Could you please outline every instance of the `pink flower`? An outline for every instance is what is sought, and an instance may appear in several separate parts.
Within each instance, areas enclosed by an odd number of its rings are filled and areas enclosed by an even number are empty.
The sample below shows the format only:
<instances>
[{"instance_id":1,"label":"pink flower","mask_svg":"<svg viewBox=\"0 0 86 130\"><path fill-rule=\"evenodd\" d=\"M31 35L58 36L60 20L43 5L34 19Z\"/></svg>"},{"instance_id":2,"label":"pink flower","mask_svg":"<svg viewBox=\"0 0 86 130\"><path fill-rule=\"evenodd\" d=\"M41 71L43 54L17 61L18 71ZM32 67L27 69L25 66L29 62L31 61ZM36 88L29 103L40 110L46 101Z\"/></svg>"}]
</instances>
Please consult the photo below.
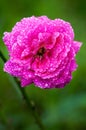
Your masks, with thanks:
<instances>
[{"instance_id":1,"label":"pink flower","mask_svg":"<svg viewBox=\"0 0 86 130\"><path fill-rule=\"evenodd\" d=\"M76 70L77 66L75 59L76 53L79 51L81 44L80 42L74 41L74 33L70 23L64 21L60 19L51 20L45 16L37 17L32 16L28 18L24 18L14 26L11 32L5 32L4 35L3 40L8 49L10 58L9 59L5 64L4 69L5 72L7 72L12 75L18 77L21 81L21 85L24 86L28 85L32 83L41 88L59 88L63 87L68 83L69 83L72 78L72 72Z\"/></svg>"}]
</instances>

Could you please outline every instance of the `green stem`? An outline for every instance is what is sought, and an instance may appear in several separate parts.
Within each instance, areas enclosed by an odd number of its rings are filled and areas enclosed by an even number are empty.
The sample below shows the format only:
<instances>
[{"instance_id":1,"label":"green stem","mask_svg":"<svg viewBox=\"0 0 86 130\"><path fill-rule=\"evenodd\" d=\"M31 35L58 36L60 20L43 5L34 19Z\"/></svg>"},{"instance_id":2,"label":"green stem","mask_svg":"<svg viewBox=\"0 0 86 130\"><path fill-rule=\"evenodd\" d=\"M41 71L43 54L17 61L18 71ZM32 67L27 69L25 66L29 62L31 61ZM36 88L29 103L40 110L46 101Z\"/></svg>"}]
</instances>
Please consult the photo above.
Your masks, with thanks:
<instances>
[{"instance_id":1,"label":"green stem","mask_svg":"<svg viewBox=\"0 0 86 130\"><path fill-rule=\"evenodd\" d=\"M31 102L27 95L24 88L21 87L20 83L17 79L17 78L14 77L14 79L18 86L19 90L20 90L23 97L27 104L27 105L30 109L34 118L40 129L40 130L44 130L44 127L38 113L37 113L35 104L33 102L32 104L32 100ZM3 55L1 51L0 52L0 56L5 64L6 60L6 59Z\"/></svg>"},{"instance_id":2,"label":"green stem","mask_svg":"<svg viewBox=\"0 0 86 130\"><path fill-rule=\"evenodd\" d=\"M31 111L33 116L34 116L35 120L38 125L40 129L40 130L44 130L44 127L40 118L36 110L36 107L34 102L30 101L30 100L27 95L24 88L21 87L20 83L17 79L17 78L14 77L14 79L18 86L22 94L23 98L26 102Z\"/></svg>"},{"instance_id":3,"label":"green stem","mask_svg":"<svg viewBox=\"0 0 86 130\"><path fill-rule=\"evenodd\" d=\"M0 50L0 56L4 62L5 64L6 61L6 59Z\"/></svg>"}]
</instances>

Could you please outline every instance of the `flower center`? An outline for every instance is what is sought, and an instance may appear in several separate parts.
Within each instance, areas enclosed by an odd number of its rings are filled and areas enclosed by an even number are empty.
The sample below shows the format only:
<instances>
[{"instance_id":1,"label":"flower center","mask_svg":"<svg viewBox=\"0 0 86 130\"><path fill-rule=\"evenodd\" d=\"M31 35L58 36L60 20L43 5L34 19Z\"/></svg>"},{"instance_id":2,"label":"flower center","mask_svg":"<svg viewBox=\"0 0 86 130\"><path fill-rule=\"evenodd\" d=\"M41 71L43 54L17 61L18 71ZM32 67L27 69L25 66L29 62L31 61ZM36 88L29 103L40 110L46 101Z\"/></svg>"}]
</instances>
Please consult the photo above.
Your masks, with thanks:
<instances>
[{"instance_id":1,"label":"flower center","mask_svg":"<svg viewBox=\"0 0 86 130\"><path fill-rule=\"evenodd\" d=\"M43 57L43 55L45 52L46 51L44 47L42 47L38 50L37 55L37 56L42 57Z\"/></svg>"}]
</instances>

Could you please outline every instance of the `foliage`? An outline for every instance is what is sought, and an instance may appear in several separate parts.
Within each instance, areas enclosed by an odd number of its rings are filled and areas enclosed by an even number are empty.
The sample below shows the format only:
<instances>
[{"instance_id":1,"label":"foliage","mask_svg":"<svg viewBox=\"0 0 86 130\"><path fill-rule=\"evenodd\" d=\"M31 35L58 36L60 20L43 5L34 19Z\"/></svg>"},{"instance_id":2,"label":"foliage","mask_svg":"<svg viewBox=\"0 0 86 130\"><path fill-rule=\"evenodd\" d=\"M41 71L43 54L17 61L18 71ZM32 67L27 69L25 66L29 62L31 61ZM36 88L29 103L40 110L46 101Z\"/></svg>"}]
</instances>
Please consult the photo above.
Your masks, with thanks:
<instances>
[{"instance_id":1,"label":"foliage","mask_svg":"<svg viewBox=\"0 0 86 130\"><path fill-rule=\"evenodd\" d=\"M86 128L86 62L85 58L86 48L85 40L86 36L85 37L86 23L86 3L84 0L80 1L74 0L70 1L66 0L36 0L38 1L32 0L34 1L28 0L17 0L13 1L11 0L5 1L7 0L1 0L0 3L0 48L5 56L7 58L8 58L8 54L6 49L1 38L3 36L3 32L6 31L10 31L14 24L22 18L34 15L38 16L41 15L46 15L51 18L55 18L59 17L70 22L71 22L72 25L75 31L76 37L75 35L75 40L81 41L83 42L83 46L82 46L80 51L77 56L77 62L79 66L76 72L73 73L73 79L69 85L68 85L63 89L59 89L43 90L39 88L37 88L32 85L25 88L29 98L36 103L38 113L39 113L45 126L47 130L80 130L85 130ZM24 100L22 100L22 97L12 77L7 74L3 72L3 62L0 57L0 130L15 130L19 129L24 130L39 130L39 129L33 117Z\"/></svg>"}]
</instances>

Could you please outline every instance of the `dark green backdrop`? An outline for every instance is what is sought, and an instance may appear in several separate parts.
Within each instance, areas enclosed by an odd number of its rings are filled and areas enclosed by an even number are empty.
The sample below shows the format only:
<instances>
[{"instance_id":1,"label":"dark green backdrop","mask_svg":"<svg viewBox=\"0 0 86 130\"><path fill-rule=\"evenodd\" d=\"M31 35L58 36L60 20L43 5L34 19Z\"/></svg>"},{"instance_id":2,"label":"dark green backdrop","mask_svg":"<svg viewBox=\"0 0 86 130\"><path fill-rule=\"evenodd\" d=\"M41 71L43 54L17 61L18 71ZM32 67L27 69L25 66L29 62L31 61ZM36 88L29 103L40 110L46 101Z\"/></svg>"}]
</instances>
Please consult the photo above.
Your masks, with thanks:
<instances>
[{"instance_id":1,"label":"dark green backdrop","mask_svg":"<svg viewBox=\"0 0 86 130\"><path fill-rule=\"evenodd\" d=\"M71 23L74 29L75 33L75 40L82 41L83 43L81 49L76 58L77 60L78 65L79 65L77 70L73 74L73 79L69 85L68 85L63 89L59 89L43 90L32 85L25 88L28 95L31 100L35 101L35 102L37 106L37 110L40 115L43 122L46 127L46 130L85 130L86 128L86 1L84 0L13 0L0 0L0 48L5 56L8 60L8 53L4 44L2 40L4 30L5 31L11 31L12 27L16 24L15 23L24 17L29 17L33 15L38 16L42 15L46 15L50 18L52 19L57 18L61 18ZM24 101L22 101L21 94L18 89L12 77L6 73L3 72L3 62L0 57L0 130L39 130L38 126L37 126L31 113L30 110L28 110L26 105Z\"/></svg>"}]
</instances>

